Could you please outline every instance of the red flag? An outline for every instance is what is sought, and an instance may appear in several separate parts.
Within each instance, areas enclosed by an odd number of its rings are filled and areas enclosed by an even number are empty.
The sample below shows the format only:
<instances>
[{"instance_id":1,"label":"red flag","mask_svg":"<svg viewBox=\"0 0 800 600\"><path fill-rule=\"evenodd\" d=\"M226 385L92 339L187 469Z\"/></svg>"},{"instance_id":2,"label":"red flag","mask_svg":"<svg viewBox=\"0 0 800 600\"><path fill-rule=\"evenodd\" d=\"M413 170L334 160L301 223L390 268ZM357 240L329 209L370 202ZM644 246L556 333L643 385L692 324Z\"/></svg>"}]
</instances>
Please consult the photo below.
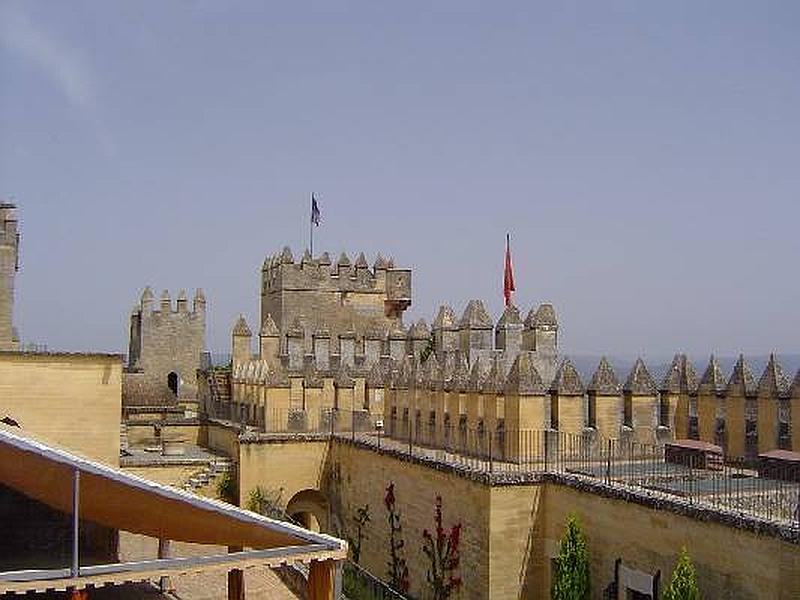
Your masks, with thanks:
<instances>
[{"instance_id":1,"label":"red flag","mask_svg":"<svg viewBox=\"0 0 800 600\"><path fill-rule=\"evenodd\" d=\"M510 237L507 233L507 243L505 257L504 284L504 289L503 291L506 307L511 303L511 295L515 290L512 262L510 248Z\"/></svg>"}]
</instances>

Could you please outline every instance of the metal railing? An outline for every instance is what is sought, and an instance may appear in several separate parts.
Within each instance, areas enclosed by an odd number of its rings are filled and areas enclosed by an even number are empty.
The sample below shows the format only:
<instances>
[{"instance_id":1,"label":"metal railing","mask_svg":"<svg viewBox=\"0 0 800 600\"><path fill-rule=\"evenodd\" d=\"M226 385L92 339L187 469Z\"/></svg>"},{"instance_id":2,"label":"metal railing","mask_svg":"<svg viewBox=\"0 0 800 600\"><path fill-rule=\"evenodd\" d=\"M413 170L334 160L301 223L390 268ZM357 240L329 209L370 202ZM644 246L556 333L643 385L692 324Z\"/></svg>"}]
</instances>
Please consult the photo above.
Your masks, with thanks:
<instances>
[{"instance_id":1,"label":"metal railing","mask_svg":"<svg viewBox=\"0 0 800 600\"><path fill-rule=\"evenodd\" d=\"M595 483L634 491L738 515L745 515L791 527L800 535L800 467L772 465L760 473L751 460L728 458L711 461L699 455L684 455L679 461L668 455L664 445L643 443L630 439L607 439L590 429L582 433L569 433L553 430L507 429L501 419L491 424L468 428L465 421L439 423L416 416L384 420L382 415L370 414L367 410L353 411L331 408L270 410L240 407L248 413L239 415L239 422L255 431L279 434L323 434L418 459L444 464L465 472L498 476L561 474L583 478Z\"/></svg>"},{"instance_id":2,"label":"metal railing","mask_svg":"<svg viewBox=\"0 0 800 600\"><path fill-rule=\"evenodd\" d=\"M350 600L404 600L408 598L396 590L350 560L346 560L342 562L343 568L343 596Z\"/></svg>"}]
</instances>

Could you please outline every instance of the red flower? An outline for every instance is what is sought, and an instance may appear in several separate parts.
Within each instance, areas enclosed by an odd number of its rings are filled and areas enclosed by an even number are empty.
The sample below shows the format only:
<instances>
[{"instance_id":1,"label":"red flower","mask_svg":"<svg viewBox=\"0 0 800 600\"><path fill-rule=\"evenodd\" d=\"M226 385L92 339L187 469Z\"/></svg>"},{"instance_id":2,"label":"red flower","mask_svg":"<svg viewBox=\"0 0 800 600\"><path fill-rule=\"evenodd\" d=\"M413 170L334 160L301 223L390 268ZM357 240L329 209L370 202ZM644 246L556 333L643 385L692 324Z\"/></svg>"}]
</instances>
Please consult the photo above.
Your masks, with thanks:
<instances>
[{"instance_id":1,"label":"red flower","mask_svg":"<svg viewBox=\"0 0 800 600\"><path fill-rule=\"evenodd\" d=\"M458 547L460 541L461 525L460 523L453 527L450 534L451 540L452 545L454 549Z\"/></svg>"},{"instance_id":2,"label":"red flower","mask_svg":"<svg viewBox=\"0 0 800 600\"><path fill-rule=\"evenodd\" d=\"M394 483L390 483L386 489L386 493L384 501L388 510L395 504L394 487Z\"/></svg>"}]
</instances>

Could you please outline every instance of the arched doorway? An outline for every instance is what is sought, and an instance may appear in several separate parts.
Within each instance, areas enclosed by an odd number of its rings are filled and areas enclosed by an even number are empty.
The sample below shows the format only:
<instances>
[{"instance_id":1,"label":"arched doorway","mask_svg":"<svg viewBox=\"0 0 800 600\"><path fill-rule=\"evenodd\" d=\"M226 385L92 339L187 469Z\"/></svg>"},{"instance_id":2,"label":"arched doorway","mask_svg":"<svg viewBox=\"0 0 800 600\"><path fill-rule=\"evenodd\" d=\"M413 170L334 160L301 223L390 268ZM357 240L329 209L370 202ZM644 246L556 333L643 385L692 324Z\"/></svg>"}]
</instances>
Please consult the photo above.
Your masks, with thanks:
<instances>
[{"instance_id":1,"label":"arched doorway","mask_svg":"<svg viewBox=\"0 0 800 600\"><path fill-rule=\"evenodd\" d=\"M302 526L313 531L320 532L324 532L329 531L329 504L326 497L319 490L306 489L295 494L288 502L286 508L286 512L289 517Z\"/></svg>"},{"instance_id":2,"label":"arched doorway","mask_svg":"<svg viewBox=\"0 0 800 600\"><path fill-rule=\"evenodd\" d=\"M168 374L167 379L167 383L168 387L174 396L178 396L179 381L180 381L179 377L177 373L173 371Z\"/></svg>"}]
</instances>

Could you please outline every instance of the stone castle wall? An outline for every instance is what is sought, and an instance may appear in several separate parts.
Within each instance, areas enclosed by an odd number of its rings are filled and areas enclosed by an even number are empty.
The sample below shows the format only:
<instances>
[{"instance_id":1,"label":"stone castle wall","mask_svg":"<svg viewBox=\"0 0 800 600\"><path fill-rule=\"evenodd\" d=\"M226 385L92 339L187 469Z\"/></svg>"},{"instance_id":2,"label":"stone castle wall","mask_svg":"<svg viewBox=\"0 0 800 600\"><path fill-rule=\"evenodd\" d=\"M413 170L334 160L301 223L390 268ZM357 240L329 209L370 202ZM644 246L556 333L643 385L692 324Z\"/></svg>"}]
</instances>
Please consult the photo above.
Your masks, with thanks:
<instances>
[{"instance_id":1,"label":"stone castle wall","mask_svg":"<svg viewBox=\"0 0 800 600\"><path fill-rule=\"evenodd\" d=\"M14 283L18 262L19 238L15 208L13 204L0 202L0 350L15 350L19 344L13 325Z\"/></svg>"},{"instance_id":2,"label":"stone castle wall","mask_svg":"<svg viewBox=\"0 0 800 600\"><path fill-rule=\"evenodd\" d=\"M543 449L545 431L557 432L595 441L616 440L654 446L675 439L694 439L718 445L728 458L754 460L759 453L780 449L800 451L800 372L790 384L774 356L758 381L750 373L743 359L729 378L724 378L720 389L710 387L707 376L697 380L690 362L682 355L677 356L663 381L656 383L640 360L621 384L605 360L587 385L569 361L563 361L549 385L537 374L535 353L522 351L506 374L499 359L487 365L482 373L479 359L470 370L461 354L456 362L440 365L434 353L424 363L408 354L399 364L386 356L368 371L343 369L333 372L315 370L313 361L305 362L305 369L289 370L258 360L234 366L232 377L232 400L224 417L247 423L264 431L314 431L336 429L374 428L380 420L387 436L453 450L515 460ZM743 387L737 383L743 368L750 383Z\"/></svg>"},{"instance_id":3,"label":"stone castle wall","mask_svg":"<svg viewBox=\"0 0 800 600\"><path fill-rule=\"evenodd\" d=\"M402 439L414 438L431 445L454 446L454 441L471 437L500 458L514 458L528 442L519 432L554 430L570 434L656 445L672 439L697 439L720 446L727 457L753 459L760 453L777 449L800 449L800 414L800 372L791 384L774 357L758 381L742 358L730 376L724 375L713 357L700 378L686 355L677 355L662 382L656 382L641 359L622 381L604 358L589 382L584 382L571 362L558 356L559 325L553 305L543 304L531 309L523 320L518 308L510 304L496 323L480 300L470 300L459 318L450 306L441 306L430 326L422 319L406 329L397 321L369 326L392 298L410 298L410 287L397 291L391 283L392 266L380 257L371 271L362 254L353 266L345 255L334 265L325 254L314 260L308 253L297 263L288 248L265 261L262 277L262 326L255 360L252 349L252 333L242 317L233 330L232 402L223 413L270 431L288 431L291 412L302 412L302 427L320 427L330 409L362 412L373 424L382 419L387 434ZM348 298L365 299L356 314Z\"/></svg>"},{"instance_id":4,"label":"stone castle wall","mask_svg":"<svg viewBox=\"0 0 800 600\"><path fill-rule=\"evenodd\" d=\"M238 447L241 500L257 486L278 494L283 508L292 509L296 498L316 494L321 501L304 508L320 511L318 522L327 522L331 531L353 542L357 535L355 520L359 508L369 507L370 521L363 531L360 564L379 577L387 580L389 556L388 512L385 503L387 485L393 482L397 513L401 514L403 553L409 568L410 594L426 598L428 562L422 550L424 529L433 530L436 495L443 497L443 525L448 528L461 522L461 566L456 574L463 579L462 596L470 598L550 598L552 567L569 513L577 514L586 534L591 565L592 598L599 600L616 579L621 586L651 584L658 575L662 591L668 581L682 547L688 548L697 570L702 597L727 599L794 598L800 589L800 546L755 523L740 526L702 511L667 502L655 506L646 493L621 495L607 489L601 493L553 476L514 484L500 484L441 465L408 458L387 448L381 452L342 440L287 438L242 440Z\"/></svg>"},{"instance_id":5,"label":"stone castle wall","mask_svg":"<svg viewBox=\"0 0 800 600\"><path fill-rule=\"evenodd\" d=\"M201 291L196 292L191 311L185 293L181 292L174 306L166 290L162 295L157 308L151 291L148 287L144 292L140 301L131 314L129 356L123 387L123 403L127 406L139 405L168 404L183 399L193 399L197 397L197 371L201 366L201 359L205 346L205 299ZM169 377L172 372L178 377L177 393L169 387Z\"/></svg>"}]
</instances>

